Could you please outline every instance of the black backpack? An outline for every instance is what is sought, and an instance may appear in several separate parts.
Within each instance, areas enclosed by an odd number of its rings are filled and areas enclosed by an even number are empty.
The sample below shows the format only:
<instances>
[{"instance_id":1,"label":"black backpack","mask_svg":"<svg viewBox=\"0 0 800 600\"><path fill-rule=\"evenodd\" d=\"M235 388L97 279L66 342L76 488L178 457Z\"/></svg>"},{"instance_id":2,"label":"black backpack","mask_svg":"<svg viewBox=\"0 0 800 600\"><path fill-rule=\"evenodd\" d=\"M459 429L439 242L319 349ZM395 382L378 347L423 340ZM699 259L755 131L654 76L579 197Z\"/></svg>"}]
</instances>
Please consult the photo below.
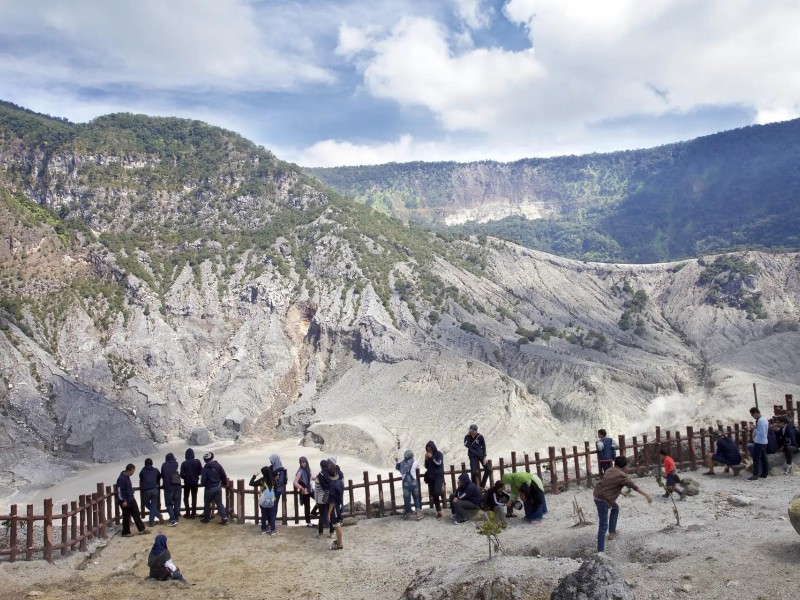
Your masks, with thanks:
<instances>
[{"instance_id":1,"label":"black backpack","mask_svg":"<svg viewBox=\"0 0 800 600\"><path fill-rule=\"evenodd\" d=\"M181 479L180 475L178 471L174 471L169 474L169 484L172 486L180 486L181 484Z\"/></svg>"}]
</instances>

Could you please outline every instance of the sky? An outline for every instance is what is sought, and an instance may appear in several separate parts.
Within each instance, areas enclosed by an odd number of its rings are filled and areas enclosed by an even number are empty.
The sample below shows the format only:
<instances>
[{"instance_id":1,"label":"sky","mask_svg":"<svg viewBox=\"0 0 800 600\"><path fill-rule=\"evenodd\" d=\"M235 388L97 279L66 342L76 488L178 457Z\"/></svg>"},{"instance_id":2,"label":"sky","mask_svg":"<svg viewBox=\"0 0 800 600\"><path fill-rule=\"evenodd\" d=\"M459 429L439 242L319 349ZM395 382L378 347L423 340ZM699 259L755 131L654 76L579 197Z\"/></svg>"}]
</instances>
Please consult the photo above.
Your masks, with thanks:
<instances>
[{"instance_id":1,"label":"sky","mask_svg":"<svg viewBox=\"0 0 800 600\"><path fill-rule=\"evenodd\" d=\"M233 130L274 152L278 157L305 166L332 166L414 161L506 160L651 147L738 127L800 117L800 2L793 0L300 0L0 0L0 98L34 110L82 123L112 111L195 118Z\"/></svg>"}]
</instances>

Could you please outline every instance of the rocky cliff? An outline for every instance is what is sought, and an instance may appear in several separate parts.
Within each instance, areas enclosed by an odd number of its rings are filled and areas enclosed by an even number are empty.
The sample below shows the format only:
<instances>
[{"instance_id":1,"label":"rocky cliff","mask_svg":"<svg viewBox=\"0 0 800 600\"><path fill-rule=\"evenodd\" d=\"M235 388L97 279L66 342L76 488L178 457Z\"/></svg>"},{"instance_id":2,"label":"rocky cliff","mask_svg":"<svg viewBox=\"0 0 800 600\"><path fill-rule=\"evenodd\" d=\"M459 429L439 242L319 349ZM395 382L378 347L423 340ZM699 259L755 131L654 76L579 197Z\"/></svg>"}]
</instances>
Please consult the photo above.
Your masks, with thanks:
<instances>
[{"instance_id":1,"label":"rocky cliff","mask_svg":"<svg viewBox=\"0 0 800 600\"><path fill-rule=\"evenodd\" d=\"M492 239L447 241L340 198L271 155L229 133L192 122L116 116L82 127L65 125L69 136L33 143L28 129L6 126L0 148L1 295L0 332L0 446L16 450L0 454L6 490L36 479L22 475L44 456L65 460L111 460L145 451L151 443L186 438L199 427L220 438L261 439L292 435L333 452L353 453L379 464L388 464L407 446L419 450L429 438L455 459L468 424L479 423L494 456L510 450L533 451L553 442L581 440L599 425L619 433L664 416L653 411L678 406L677 421L743 418L755 380L763 399L778 399L798 385L798 353L798 255L751 253L672 264L622 265L577 262ZM212 160L198 150L208 144L218 152ZM40 116L30 117L48 132L50 124Z\"/></svg>"}]
</instances>

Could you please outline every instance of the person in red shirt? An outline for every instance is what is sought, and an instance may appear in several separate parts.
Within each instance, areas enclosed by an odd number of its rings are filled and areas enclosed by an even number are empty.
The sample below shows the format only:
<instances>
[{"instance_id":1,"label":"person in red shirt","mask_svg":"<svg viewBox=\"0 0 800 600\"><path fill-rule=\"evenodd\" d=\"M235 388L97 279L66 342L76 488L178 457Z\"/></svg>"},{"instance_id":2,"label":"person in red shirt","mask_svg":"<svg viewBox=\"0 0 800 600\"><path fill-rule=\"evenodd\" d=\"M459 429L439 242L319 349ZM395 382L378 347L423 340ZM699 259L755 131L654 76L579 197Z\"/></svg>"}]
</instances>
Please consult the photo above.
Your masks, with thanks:
<instances>
[{"instance_id":1,"label":"person in red shirt","mask_svg":"<svg viewBox=\"0 0 800 600\"><path fill-rule=\"evenodd\" d=\"M663 467L665 475L665 485L666 493L662 496L665 498L669 498L673 491L677 491L681 500L685 499L685 495L684 491L676 489L681 484L677 472L675 463L668 450L661 448L660 453L663 459Z\"/></svg>"}]
</instances>

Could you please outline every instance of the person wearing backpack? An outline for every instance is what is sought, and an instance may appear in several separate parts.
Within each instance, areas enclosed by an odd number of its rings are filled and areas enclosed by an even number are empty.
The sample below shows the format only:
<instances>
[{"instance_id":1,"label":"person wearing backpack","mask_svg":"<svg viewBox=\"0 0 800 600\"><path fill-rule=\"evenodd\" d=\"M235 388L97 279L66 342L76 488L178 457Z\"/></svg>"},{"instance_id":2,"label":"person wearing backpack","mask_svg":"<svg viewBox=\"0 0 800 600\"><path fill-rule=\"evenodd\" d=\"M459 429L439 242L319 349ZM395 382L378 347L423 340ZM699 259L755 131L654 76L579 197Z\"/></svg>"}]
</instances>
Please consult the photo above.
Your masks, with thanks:
<instances>
[{"instance_id":1,"label":"person wearing backpack","mask_svg":"<svg viewBox=\"0 0 800 600\"><path fill-rule=\"evenodd\" d=\"M262 477L258 478L256 474L252 475L249 485L256 487L259 496L260 524L262 534L277 535L275 524L276 504L276 496L274 479L270 467L264 465L261 469Z\"/></svg>"},{"instance_id":2,"label":"person wearing backpack","mask_svg":"<svg viewBox=\"0 0 800 600\"><path fill-rule=\"evenodd\" d=\"M614 465L614 461L619 445L613 438L608 437L605 428L598 430L598 438L596 442L596 446L598 454L599 475L602 477L605 472Z\"/></svg>"},{"instance_id":3,"label":"person wearing backpack","mask_svg":"<svg viewBox=\"0 0 800 600\"><path fill-rule=\"evenodd\" d=\"M402 489L404 501L404 508L403 519L407 520L410 517L412 496L416 511L416 520L421 520L424 516L421 511L421 503L420 490L416 476L419 464L411 450L406 450L404 454L404 459L396 464L396 470L400 471L402 482Z\"/></svg>"},{"instance_id":4,"label":"person wearing backpack","mask_svg":"<svg viewBox=\"0 0 800 600\"><path fill-rule=\"evenodd\" d=\"M292 485L299 495L300 502L304 508L306 527L314 527L311 523L311 513L310 502L313 491L312 485L313 477L307 458L302 455L299 459L299 467L297 471Z\"/></svg>"},{"instance_id":5,"label":"person wearing backpack","mask_svg":"<svg viewBox=\"0 0 800 600\"><path fill-rule=\"evenodd\" d=\"M275 488L276 497L275 500L275 511L276 517L281 498L286 492L287 478L287 471L283 466L280 457L276 454L269 455L270 464L270 468L272 472Z\"/></svg>"},{"instance_id":6,"label":"person wearing backpack","mask_svg":"<svg viewBox=\"0 0 800 600\"><path fill-rule=\"evenodd\" d=\"M170 526L174 527L178 525L181 508L181 480L178 463L173 453L168 453L165 457L165 461L161 467L161 476L163 484L164 501L169 516Z\"/></svg>"},{"instance_id":7,"label":"person wearing backpack","mask_svg":"<svg viewBox=\"0 0 800 600\"><path fill-rule=\"evenodd\" d=\"M202 464L200 460L196 458L192 448L188 448L185 453L185 460L181 463L180 470L180 477L183 481L184 485L184 490L183 503L186 511L185 516L188 520L196 518L197 500L200 476L202 471ZM190 496L191 498L191 511L190 508Z\"/></svg>"}]
</instances>

